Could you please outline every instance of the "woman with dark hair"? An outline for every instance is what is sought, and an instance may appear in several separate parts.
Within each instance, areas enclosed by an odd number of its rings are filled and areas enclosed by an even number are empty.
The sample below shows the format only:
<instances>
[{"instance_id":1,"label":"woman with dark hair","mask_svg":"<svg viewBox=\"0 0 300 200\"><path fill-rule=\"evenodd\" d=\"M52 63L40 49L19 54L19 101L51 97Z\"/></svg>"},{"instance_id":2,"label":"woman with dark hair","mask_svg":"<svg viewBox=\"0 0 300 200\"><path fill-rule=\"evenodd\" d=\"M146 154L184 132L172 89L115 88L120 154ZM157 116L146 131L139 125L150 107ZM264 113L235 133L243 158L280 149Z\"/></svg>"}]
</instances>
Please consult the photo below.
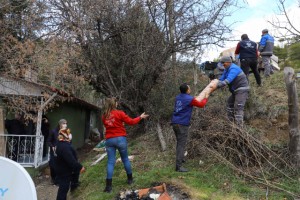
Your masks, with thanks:
<instances>
[{"instance_id":1,"label":"woman with dark hair","mask_svg":"<svg viewBox=\"0 0 300 200\"><path fill-rule=\"evenodd\" d=\"M128 157L127 146L127 140L126 138L127 134L125 129L124 124L125 123L129 125L134 125L139 123L141 119L144 119L150 116L143 113L138 117L134 118L131 118L122 111L117 109L118 104L116 98L110 98L106 100L103 110L102 120L106 130L105 136L106 140L106 149L108 157L107 168L106 186L104 192L111 192L112 188L112 179L116 158L116 150L118 150L120 154L123 164L127 174L127 183L132 185L133 181L131 165Z\"/></svg>"}]
</instances>

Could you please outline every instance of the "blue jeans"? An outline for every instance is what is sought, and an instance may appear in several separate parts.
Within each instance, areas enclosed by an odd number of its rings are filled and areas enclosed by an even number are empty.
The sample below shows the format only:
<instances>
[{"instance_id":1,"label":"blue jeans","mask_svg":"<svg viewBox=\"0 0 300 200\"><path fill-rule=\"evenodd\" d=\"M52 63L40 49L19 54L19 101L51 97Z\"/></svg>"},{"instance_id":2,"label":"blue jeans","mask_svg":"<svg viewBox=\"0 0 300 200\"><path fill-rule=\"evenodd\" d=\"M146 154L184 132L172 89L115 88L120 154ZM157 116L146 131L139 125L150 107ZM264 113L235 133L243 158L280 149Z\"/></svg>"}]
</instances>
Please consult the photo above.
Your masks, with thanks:
<instances>
[{"instance_id":1,"label":"blue jeans","mask_svg":"<svg viewBox=\"0 0 300 200\"><path fill-rule=\"evenodd\" d=\"M131 164L128 157L127 146L127 141L126 137L114 137L116 138L111 138L106 140L106 149L108 157L107 168L107 179L112 179L115 164L116 160L116 150L118 150L120 154L123 164L127 174L132 174L131 165Z\"/></svg>"}]
</instances>

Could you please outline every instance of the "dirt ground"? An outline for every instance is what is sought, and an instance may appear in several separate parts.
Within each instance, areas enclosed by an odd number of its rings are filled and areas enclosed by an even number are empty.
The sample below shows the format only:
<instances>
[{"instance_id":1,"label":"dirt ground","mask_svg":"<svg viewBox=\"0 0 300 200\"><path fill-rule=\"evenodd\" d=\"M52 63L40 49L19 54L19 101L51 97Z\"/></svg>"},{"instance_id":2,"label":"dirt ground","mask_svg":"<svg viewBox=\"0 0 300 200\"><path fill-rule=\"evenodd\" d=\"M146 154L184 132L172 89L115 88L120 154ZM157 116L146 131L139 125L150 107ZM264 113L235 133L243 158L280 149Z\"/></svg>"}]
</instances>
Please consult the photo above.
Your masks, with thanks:
<instances>
[{"instance_id":1,"label":"dirt ground","mask_svg":"<svg viewBox=\"0 0 300 200\"><path fill-rule=\"evenodd\" d=\"M58 186L54 185L51 183L50 170L48 166L41 170L40 175L35 178L34 177L34 181L36 188L38 200L55 200L56 198L57 193L58 189ZM85 144L85 146L80 149L77 150L77 153L79 161L80 161L85 158L85 157L91 150L95 145L97 143L94 143L90 145L89 144ZM68 200L72 200L75 198L72 198L70 192L68 194Z\"/></svg>"},{"instance_id":2,"label":"dirt ground","mask_svg":"<svg viewBox=\"0 0 300 200\"><path fill-rule=\"evenodd\" d=\"M56 198L58 187L54 185L51 183L51 179L49 175L45 174L45 172L44 172L34 180L36 187L37 194L38 200L55 200ZM47 169L44 171L48 171Z\"/></svg>"},{"instance_id":3,"label":"dirt ground","mask_svg":"<svg viewBox=\"0 0 300 200\"><path fill-rule=\"evenodd\" d=\"M37 194L37 199L40 200L56 200L57 193L58 189L58 186L54 185L51 183L51 179L49 175L44 174L40 176L36 178L35 178L34 182L35 182ZM74 200L74 199L70 193L69 191L67 199L70 200ZM45 173L44 171L43 173ZM47 169L46 170L47 172Z\"/></svg>"}]
</instances>

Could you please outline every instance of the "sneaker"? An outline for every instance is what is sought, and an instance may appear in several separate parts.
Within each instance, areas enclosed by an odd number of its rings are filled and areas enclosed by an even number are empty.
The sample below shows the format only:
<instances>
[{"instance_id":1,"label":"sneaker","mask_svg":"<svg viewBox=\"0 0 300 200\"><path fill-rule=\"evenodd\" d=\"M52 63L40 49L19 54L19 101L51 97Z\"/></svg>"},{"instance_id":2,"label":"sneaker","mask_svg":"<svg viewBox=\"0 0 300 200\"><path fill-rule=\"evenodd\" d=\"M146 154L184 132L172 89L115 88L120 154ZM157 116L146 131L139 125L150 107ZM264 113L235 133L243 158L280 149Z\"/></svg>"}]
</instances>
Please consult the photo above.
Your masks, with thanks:
<instances>
[{"instance_id":1,"label":"sneaker","mask_svg":"<svg viewBox=\"0 0 300 200\"><path fill-rule=\"evenodd\" d=\"M176 171L179 172L188 172L188 170L187 169L183 167L176 168Z\"/></svg>"}]
</instances>

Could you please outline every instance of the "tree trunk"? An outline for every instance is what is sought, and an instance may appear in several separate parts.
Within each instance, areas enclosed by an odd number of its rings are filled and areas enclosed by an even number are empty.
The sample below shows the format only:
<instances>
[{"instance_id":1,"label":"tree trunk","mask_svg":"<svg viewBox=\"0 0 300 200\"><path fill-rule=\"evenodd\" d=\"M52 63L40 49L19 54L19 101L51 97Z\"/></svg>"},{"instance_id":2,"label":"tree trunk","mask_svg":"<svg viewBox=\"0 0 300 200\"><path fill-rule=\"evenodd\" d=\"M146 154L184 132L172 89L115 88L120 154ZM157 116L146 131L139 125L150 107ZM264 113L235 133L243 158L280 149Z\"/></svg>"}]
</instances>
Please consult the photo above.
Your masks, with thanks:
<instances>
[{"instance_id":1,"label":"tree trunk","mask_svg":"<svg viewBox=\"0 0 300 200\"><path fill-rule=\"evenodd\" d=\"M285 80L287 91L288 96L289 116L288 123L289 121L289 149L291 156L291 160L293 164L297 167L299 167L300 165L300 135L298 121L298 98L296 84L296 79L293 68L287 67L285 67L284 70Z\"/></svg>"}]
</instances>

